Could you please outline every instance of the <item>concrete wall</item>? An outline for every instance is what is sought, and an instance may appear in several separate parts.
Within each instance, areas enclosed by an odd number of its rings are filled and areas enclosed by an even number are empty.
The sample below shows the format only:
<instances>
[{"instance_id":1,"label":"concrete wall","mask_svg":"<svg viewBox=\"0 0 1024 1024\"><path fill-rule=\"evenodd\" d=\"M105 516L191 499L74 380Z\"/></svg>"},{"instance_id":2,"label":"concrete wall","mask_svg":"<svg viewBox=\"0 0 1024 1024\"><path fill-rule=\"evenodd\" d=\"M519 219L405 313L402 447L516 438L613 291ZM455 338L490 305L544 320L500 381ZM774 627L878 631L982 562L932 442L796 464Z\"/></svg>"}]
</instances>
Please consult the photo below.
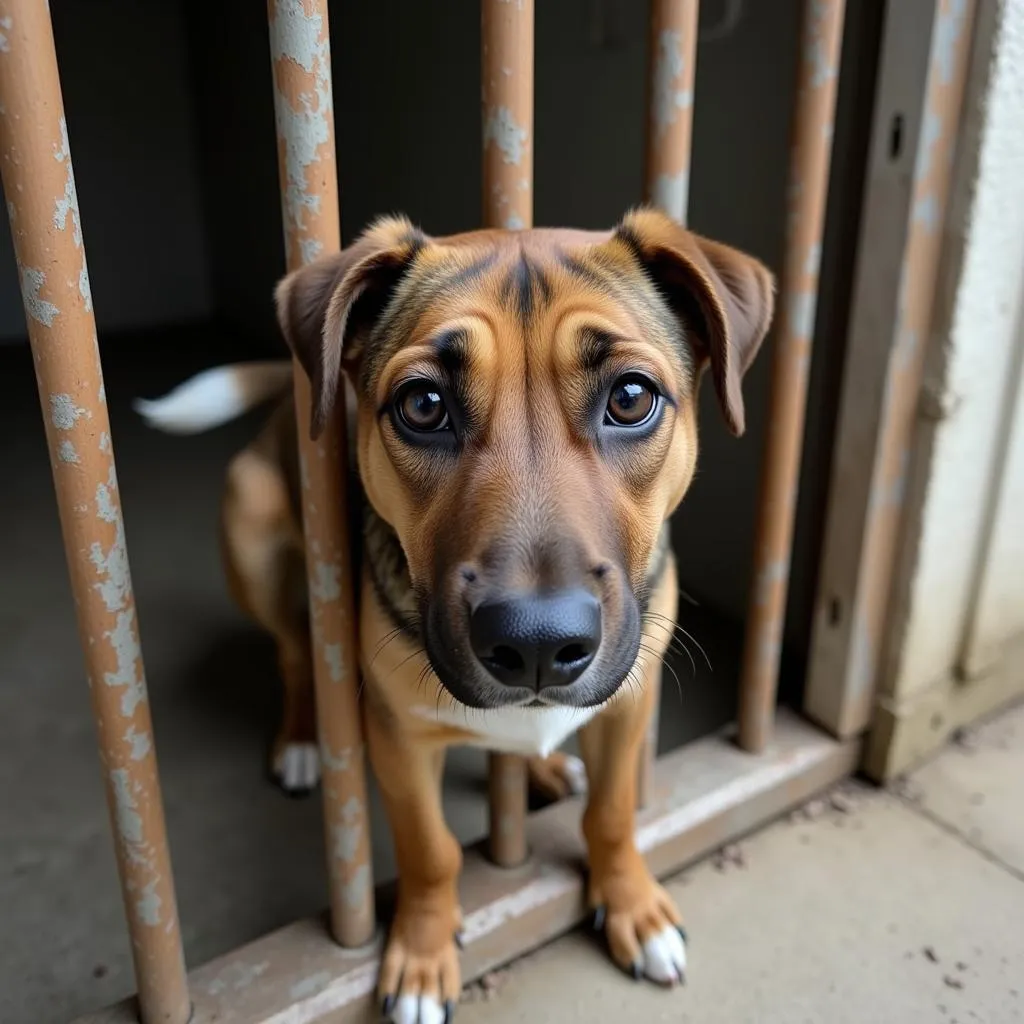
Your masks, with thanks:
<instances>
[{"instance_id":1,"label":"concrete wall","mask_svg":"<svg viewBox=\"0 0 1024 1024\"><path fill-rule=\"evenodd\" d=\"M173 0L79 0L51 5L60 72L98 326L104 332L202 319L212 313L212 296L201 207L188 65L181 6ZM0 342L24 339L25 326L10 236L6 223L0 231Z\"/></svg>"}]
</instances>

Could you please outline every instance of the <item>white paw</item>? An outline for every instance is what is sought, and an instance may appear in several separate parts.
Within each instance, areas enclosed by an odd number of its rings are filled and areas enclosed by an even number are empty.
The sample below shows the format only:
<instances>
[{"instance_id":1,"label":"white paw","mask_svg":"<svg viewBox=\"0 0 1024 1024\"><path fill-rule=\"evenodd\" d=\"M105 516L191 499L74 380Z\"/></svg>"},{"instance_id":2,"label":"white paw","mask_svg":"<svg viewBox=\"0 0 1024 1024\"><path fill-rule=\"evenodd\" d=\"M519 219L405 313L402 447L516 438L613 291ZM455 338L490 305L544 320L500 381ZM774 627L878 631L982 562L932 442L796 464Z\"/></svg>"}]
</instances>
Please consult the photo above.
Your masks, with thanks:
<instances>
[{"instance_id":1,"label":"white paw","mask_svg":"<svg viewBox=\"0 0 1024 1024\"><path fill-rule=\"evenodd\" d=\"M564 772L565 778L573 795L581 795L586 793L588 788L588 781L584 762L578 756L566 754L564 764Z\"/></svg>"},{"instance_id":2,"label":"white paw","mask_svg":"<svg viewBox=\"0 0 1024 1024\"><path fill-rule=\"evenodd\" d=\"M284 745L275 757L274 772L282 788L288 793L300 793L309 791L317 785L320 777L320 766L318 749L314 743L302 742L292 742Z\"/></svg>"},{"instance_id":3,"label":"white paw","mask_svg":"<svg viewBox=\"0 0 1024 1024\"><path fill-rule=\"evenodd\" d=\"M399 996L390 1013L386 1018L394 1024L445 1024L448 1019L445 1009L434 997L427 995L404 994Z\"/></svg>"},{"instance_id":4,"label":"white paw","mask_svg":"<svg viewBox=\"0 0 1024 1024\"><path fill-rule=\"evenodd\" d=\"M663 984L671 985L685 982L686 960L686 948L684 939L679 929L672 926L668 926L644 942L642 949L643 967L643 974L651 980Z\"/></svg>"}]
</instances>

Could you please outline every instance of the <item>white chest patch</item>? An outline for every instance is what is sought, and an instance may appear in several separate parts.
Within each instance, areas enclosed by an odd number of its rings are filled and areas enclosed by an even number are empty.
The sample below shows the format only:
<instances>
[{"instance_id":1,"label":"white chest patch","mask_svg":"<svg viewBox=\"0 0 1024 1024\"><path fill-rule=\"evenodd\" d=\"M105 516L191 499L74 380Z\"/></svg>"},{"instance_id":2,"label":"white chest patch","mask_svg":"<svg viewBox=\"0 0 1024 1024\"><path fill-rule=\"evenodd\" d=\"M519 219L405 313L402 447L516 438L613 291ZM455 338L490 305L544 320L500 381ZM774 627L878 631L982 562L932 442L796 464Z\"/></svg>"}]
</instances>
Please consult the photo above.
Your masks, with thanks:
<instances>
[{"instance_id":1,"label":"white chest patch","mask_svg":"<svg viewBox=\"0 0 1024 1024\"><path fill-rule=\"evenodd\" d=\"M545 707L541 708L516 707L484 710L457 706L430 707L425 705L416 705L411 710L416 717L469 732L466 743L502 753L546 757L557 749L568 737L577 731L601 710L601 706L590 708Z\"/></svg>"}]
</instances>

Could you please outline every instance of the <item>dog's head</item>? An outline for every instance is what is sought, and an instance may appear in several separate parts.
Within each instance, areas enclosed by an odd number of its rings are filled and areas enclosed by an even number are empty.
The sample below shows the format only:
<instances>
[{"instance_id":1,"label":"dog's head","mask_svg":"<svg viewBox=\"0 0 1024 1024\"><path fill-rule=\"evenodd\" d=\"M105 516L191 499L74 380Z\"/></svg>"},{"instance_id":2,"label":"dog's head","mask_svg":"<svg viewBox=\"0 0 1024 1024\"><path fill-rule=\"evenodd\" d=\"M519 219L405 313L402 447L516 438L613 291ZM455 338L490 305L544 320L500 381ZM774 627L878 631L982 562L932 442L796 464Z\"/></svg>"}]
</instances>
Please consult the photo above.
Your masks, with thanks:
<instances>
[{"instance_id":1,"label":"dog's head","mask_svg":"<svg viewBox=\"0 0 1024 1024\"><path fill-rule=\"evenodd\" d=\"M697 393L703 370L709 368L727 425L737 436L745 428L741 381L765 335L773 309L773 279L755 259L690 233L655 211L629 214L614 232L594 233L563 230L481 231L440 239L427 238L403 218L382 219L349 248L289 275L278 288L278 310L284 333L313 384L313 434L323 429L347 373L358 395L358 459L362 482L372 507L396 532L407 560L431 667L452 696L472 708L530 704L597 705L615 694L637 657L661 529L691 483L697 456Z\"/></svg>"}]
</instances>

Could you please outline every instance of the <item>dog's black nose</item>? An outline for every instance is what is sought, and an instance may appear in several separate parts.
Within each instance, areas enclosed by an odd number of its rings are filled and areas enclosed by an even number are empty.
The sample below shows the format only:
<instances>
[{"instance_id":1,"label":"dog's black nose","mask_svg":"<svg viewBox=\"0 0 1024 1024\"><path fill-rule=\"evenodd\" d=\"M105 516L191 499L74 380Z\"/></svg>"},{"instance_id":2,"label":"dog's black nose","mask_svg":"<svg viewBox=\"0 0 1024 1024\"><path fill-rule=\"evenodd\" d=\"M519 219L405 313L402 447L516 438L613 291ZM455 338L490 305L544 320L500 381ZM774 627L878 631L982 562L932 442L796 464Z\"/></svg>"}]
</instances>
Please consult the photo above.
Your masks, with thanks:
<instances>
[{"instance_id":1,"label":"dog's black nose","mask_svg":"<svg viewBox=\"0 0 1024 1024\"><path fill-rule=\"evenodd\" d=\"M472 614L470 625L471 642L475 655L491 676L507 686L523 687L539 691L551 687L565 686L576 680L593 660L601 641L601 609L599 601L586 590L575 589L547 595L523 595L481 604Z\"/></svg>"}]
</instances>

